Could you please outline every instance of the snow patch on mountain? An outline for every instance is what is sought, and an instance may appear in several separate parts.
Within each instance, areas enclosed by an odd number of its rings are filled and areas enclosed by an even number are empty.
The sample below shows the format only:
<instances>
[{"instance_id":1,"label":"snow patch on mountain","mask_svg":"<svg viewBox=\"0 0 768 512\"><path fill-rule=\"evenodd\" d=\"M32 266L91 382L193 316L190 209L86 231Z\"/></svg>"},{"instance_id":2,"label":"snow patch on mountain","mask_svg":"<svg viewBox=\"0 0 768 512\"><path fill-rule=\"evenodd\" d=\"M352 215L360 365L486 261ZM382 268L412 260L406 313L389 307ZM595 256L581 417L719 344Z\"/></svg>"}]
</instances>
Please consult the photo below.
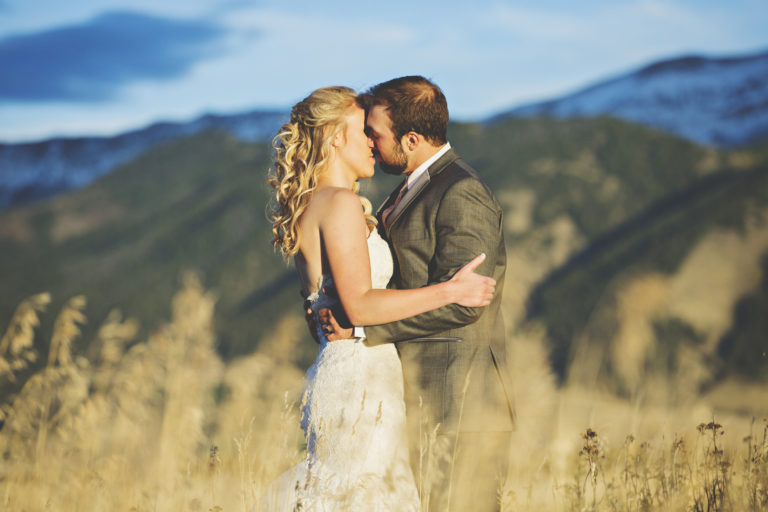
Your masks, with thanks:
<instances>
[{"instance_id":1,"label":"snow patch on mountain","mask_svg":"<svg viewBox=\"0 0 768 512\"><path fill-rule=\"evenodd\" d=\"M561 98L519 107L493 119L510 116L527 117L546 115L562 118L610 115L657 128L706 145L725 147L742 146L768 137L768 52L750 56L733 58L711 58L692 56L658 62L626 75L602 82Z\"/></svg>"}]
</instances>

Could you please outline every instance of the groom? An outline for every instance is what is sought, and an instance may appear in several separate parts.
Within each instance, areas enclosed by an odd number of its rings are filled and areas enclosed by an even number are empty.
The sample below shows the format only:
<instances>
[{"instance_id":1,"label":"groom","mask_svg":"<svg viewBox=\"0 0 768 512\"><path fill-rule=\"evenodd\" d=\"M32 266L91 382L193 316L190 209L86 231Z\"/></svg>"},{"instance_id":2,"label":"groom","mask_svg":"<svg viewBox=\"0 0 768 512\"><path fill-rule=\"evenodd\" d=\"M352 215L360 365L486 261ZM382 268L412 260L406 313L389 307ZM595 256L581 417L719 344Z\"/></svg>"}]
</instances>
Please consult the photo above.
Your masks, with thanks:
<instances>
[{"instance_id":1,"label":"groom","mask_svg":"<svg viewBox=\"0 0 768 512\"><path fill-rule=\"evenodd\" d=\"M456 153L447 141L448 110L445 97L437 85L420 76L405 76L375 86L366 93L368 135L372 139L376 157L383 171L406 176L402 184L393 191L377 212L380 232L390 245L395 262L390 288L416 288L448 280L459 268L482 252L488 256L476 272L495 278L497 285L491 305L483 308L469 308L454 304L397 322L363 328L366 344L395 342L403 366L412 465L424 503L428 498L430 510L498 510L497 494L506 474L510 436L514 419L505 348L505 331L500 311L506 260L501 209L491 190ZM335 332L328 339L350 338L351 330L342 330L327 310L320 318L326 329Z\"/></svg>"}]
</instances>

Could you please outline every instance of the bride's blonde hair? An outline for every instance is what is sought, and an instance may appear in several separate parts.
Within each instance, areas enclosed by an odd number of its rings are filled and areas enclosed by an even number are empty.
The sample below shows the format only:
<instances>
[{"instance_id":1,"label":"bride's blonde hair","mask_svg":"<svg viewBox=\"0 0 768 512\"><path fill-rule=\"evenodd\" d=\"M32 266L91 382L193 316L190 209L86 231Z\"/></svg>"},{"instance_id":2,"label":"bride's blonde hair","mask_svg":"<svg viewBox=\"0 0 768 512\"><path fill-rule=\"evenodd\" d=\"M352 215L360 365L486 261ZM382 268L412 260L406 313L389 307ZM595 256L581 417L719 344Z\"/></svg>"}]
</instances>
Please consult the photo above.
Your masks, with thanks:
<instances>
[{"instance_id":1,"label":"bride's blonde hair","mask_svg":"<svg viewBox=\"0 0 768 512\"><path fill-rule=\"evenodd\" d=\"M274 165L268 174L267 181L275 190L275 195L268 207L268 214L273 223L273 246L281 251L285 259L295 254L299 248L301 235L298 225L299 220L308 206L320 176L328 164L332 142L339 133L344 133L347 124L345 118L353 107L362 107L360 99L353 89L341 86L319 88L293 107L289 122L283 125L273 140L275 155ZM376 220L371 214L371 203L365 197L360 197L367 224L371 227L376 225ZM353 191L359 191L356 182Z\"/></svg>"}]
</instances>

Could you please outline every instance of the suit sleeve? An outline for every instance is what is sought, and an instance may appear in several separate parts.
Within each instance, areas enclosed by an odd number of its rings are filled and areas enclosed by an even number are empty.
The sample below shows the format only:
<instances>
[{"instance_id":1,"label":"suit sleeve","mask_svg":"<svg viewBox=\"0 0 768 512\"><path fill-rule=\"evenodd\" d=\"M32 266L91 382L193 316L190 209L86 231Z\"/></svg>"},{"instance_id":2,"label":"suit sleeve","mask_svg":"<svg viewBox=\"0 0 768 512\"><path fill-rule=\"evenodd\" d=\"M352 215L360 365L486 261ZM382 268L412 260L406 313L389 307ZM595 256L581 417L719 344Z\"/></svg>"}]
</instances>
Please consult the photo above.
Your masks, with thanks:
<instances>
[{"instance_id":1,"label":"suit sleeve","mask_svg":"<svg viewBox=\"0 0 768 512\"><path fill-rule=\"evenodd\" d=\"M447 190L439 204L435 222L436 240L435 254L429 264L429 285L448 280L464 265L482 252L488 256L475 272L492 277L499 261L503 257L502 214L497 203L481 181L473 178L466 178L455 183ZM396 322L365 327L366 338L372 343L393 342L428 336L473 323L478 320L487 308L474 308L451 304L441 308Z\"/></svg>"}]
</instances>

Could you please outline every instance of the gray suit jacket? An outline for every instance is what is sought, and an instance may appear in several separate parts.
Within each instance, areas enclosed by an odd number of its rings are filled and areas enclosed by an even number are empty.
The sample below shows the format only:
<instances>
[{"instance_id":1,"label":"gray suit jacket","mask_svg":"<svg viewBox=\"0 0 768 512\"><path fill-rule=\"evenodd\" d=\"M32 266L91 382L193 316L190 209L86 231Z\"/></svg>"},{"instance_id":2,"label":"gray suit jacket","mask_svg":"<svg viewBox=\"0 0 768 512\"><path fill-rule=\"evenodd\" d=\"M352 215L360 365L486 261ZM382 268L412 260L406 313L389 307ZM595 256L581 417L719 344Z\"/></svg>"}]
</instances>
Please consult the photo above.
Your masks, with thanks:
<instances>
[{"instance_id":1,"label":"gray suit jacket","mask_svg":"<svg viewBox=\"0 0 768 512\"><path fill-rule=\"evenodd\" d=\"M484 308L469 308L454 304L400 321L365 328L367 344L395 342L403 365L409 420L416 415L434 424L440 423L443 432L512 430L514 421L514 411L506 358L505 331L500 309L506 261L501 208L493 194L472 169L451 149L442 156L419 178L390 215L387 230L379 224L382 236L389 242L394 257L394 275L388 287L403 289L416 288L447 280L465 264L483 251L488 257L476 271L497 280L495 295L490 305ZM398 197L398 187L379 208L379 215Z\"/></svg>"}]
</instances>

